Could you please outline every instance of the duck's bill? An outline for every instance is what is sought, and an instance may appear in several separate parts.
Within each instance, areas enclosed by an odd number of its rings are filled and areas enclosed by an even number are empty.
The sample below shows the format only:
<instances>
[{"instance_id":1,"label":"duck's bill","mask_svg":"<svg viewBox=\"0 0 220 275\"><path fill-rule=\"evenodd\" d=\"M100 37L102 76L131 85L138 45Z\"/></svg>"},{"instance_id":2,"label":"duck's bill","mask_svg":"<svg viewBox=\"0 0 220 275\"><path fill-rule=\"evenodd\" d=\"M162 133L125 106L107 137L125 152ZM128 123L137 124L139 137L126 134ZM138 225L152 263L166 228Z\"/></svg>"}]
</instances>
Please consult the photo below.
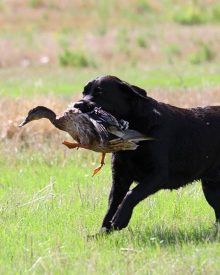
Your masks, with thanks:
<instances>
[{"instance_id":1,"label":"duck's bill","mask_svg":"<svg viewBox=\"0 0 220 275\"><path fill-rule=\"evenodd\" d=\"M22 123L18 125L18 127L22 127L30 121L26 118Z\"/></svg>"}]
</instances>

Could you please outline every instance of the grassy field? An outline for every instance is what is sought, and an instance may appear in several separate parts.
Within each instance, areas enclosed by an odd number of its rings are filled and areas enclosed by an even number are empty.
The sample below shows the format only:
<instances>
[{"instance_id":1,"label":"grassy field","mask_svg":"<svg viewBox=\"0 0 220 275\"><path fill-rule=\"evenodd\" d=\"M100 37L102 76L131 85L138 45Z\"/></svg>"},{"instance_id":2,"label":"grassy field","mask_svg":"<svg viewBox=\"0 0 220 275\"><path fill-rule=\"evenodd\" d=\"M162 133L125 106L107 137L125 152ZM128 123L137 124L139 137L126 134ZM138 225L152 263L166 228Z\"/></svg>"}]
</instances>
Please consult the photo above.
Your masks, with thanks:
<instances>
[{"instance_id":1,"label":"grassy field","mask_svg":"<svg viewBox=\"0 0 220 275\"><path fill-rule=\"evenodd\" d=\"M145 0L137 1L77 1L12 0L8 3L0 0L0 47L1 51L0 66L0 116L1 120L0 139L0 274L185 274L219 274L220 266L220 237L214 225L214 213L205 200L199 182L176 191L161 191L145 200L136 207L128 228L97 239L87 237L98 232L107 207L107 202L111 184L110 155L108 155L105 167L95 178L91 177L93 169L99 164L99 154L82 150L69 151L61 144L63 140L69 138L66 134L55 129L45 120L34 122L21 129L17 127L30 108L39 105L44 105L59 113L67 107L69 103L80 98L83 87L91 79L99 75L112 74L146 89L149 95L159 100L184 107L216 104L220 105L220 70L219 66L220 8L218 1L174 1L170 0L158 1Z\"/></svg>"},{"instance_id":2,"label":"grassy field","mask_svg":"<svg viewBox=\"0 0 220 275\"><path fill-rule=\"evenodd\" d=\"M180 69L169 65L153 67L147 71L137 68L135 70L122 66L110 70L98 69L93 70L89 69L81 70L60 68L51 70L50 68L32 68L28 70L14 69L6 69L0 72L0 78L1 84L0 91L0 95L5 96L27 96L51 94L64 97L79 96L88 81L100 75L112 74L130 82L145 88L153 97L155 90L162 88L165 94L169 90L186 89L184 90L197 89L212 89L219 85L220 81L220 69L214 64L206 64L206 66L201 68L196 68L190 65L182 65ZM214 99L211 97L210 102Z\"/></svg>"},{"instance_id":3,"label":"grassy field","mask_svg":"<svg viewBox=\"0 0 220 275\"><path fill-rule=\"evenodd\" d=\"M30 144L16 150L6 146L2 149L1 162L1 181L0 185L1 221L0 225L1 238L0 265L2 274L21 273L43 273L88 274L92 273L99 274L144 274L148 273L157 274L192 274L218 274L220 250L219 238L213 226L214 218L213 212L205 201L199 183L174 192L162 191L143 202L136 208L131 223L127 229L99 239L87 239L88 235L95 234L98 230L107 206L107 197L111 184L109 162L100 174L96 178L91 177L92 170L98 162L97 155L77 151L73 153L66 152L58 143L51 144L45 137L44 144L36 146L34 141Z\"/></svg>"}]
</instances>

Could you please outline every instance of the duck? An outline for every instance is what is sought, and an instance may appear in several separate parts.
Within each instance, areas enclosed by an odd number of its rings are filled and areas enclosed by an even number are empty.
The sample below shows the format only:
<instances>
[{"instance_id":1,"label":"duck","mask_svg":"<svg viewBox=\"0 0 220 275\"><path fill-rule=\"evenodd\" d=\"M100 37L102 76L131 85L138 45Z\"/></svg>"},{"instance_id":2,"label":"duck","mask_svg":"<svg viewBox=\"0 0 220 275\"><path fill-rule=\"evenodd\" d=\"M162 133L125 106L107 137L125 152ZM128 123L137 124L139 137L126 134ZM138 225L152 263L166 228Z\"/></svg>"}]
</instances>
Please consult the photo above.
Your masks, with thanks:
<instances>
[{"instance_id":1,"label":"duck","mask_svg":"<svg viewBox=\"0 0 220 275\"><path fill-rule=\"evenodd\" d=\"M44 106L38 106L30 110L25 118L19 127L22 127L32 121L44 118L48 119L54 126L60 130L67 132L76 142L71 142L64 140L63 144L70 149L77 149L82 148L102 153L100 165L93 170L93 176L99 172L105 163L105 159L106 153L112 153L124 150L136 150L140 141L152 140L153 138L145 135L135 130L129 128L129 122L122 119L118 120L114 116L100 108L96 107L91 112L83 113L72 105L60 115L56 115L54 111Z\"/></svg>"}]
</instances>

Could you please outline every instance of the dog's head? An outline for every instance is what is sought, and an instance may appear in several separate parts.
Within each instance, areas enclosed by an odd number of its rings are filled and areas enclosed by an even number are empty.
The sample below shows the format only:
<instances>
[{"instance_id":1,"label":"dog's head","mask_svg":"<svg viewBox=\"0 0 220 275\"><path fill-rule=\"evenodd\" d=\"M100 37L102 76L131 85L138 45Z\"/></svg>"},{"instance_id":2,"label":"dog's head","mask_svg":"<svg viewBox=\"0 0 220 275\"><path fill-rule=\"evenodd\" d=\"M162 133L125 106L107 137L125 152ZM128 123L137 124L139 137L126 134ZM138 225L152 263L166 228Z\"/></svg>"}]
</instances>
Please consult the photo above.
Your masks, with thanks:
<instances>
[{"instance_id":1,"label":"dog's head","mask_svg":"<svg viewBox=\"0 0 220 275\"><path fill-rule=\"evenodd\" d=\"M95 107L100 107L117 117L122 118L129 117L133 112L134 107L138 101L147 99L146 91L136 86L127 83L114 76L102 76L104 77L99 77L91 81L84 87L83 94L83 98L75 103L74 107L79 108L83 112L87 112L91 110Z\"/></svg>"}]
</instances>

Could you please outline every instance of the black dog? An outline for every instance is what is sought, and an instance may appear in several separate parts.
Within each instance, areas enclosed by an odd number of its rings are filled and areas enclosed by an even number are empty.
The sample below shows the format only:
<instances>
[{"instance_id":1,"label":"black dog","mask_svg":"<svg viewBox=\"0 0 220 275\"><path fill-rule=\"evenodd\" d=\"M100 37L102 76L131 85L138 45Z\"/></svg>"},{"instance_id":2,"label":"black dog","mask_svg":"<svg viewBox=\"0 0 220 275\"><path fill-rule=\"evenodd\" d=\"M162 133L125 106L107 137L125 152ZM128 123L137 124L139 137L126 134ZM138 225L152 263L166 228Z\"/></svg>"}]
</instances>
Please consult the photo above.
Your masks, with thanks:
<instances>
[{"instance_id":1,"label":"black dog","mask_svg":"<svg viewBox=\"0 0 220 275\"><path fill-rule=\"evenodd\" d=\"M130 129L135 129L145 134L154 138L154 140L141 142L137 150L133 151L123 151L112 154L112 176L113 180L112 187L109 199L109 207L102 225L101 231L107 232L112 229L119 230L127 226L131 217L133 209L138 203L152 194L162 189L176 189L189 183L195 180L201 179L205 198L215 211L216 221L220 222L220 107L215 106L202 108L183 109L159 102L147 96L145 90L122 81L114 76L106 76L97 78L86 85L83 92L83 98L74 105L85 113L96 106L101 107L118 118L122 118L130 122ZM138 184L131 191L129 188L134 181Z\"/></svg>"}]
</instances>

